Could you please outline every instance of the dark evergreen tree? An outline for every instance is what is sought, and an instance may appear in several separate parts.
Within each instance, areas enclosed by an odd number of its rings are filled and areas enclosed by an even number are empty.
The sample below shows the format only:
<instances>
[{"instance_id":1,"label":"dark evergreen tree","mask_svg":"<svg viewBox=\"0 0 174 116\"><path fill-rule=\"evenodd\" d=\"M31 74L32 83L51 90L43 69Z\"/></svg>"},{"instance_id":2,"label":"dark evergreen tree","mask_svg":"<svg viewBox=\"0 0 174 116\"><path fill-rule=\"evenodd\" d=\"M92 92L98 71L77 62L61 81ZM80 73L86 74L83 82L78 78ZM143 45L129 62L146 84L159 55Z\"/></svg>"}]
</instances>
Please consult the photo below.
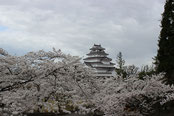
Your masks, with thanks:
<instances>
[{"instance_id":1,"label":"dark evergreen tree","mask_svg":"<svg viewBox=\"0 0 174 116\"><path fill-rule=\"evenodd\" d=\"M161 34L160 32L158 47L159 45L158 53L156 58L157 70L158 74L160 72L165 72L165 80L170 84L174 84L174 0L166 0L166 2L164 8L164 13L162 15L161 28Z\"/></svg>"}]
</instances>

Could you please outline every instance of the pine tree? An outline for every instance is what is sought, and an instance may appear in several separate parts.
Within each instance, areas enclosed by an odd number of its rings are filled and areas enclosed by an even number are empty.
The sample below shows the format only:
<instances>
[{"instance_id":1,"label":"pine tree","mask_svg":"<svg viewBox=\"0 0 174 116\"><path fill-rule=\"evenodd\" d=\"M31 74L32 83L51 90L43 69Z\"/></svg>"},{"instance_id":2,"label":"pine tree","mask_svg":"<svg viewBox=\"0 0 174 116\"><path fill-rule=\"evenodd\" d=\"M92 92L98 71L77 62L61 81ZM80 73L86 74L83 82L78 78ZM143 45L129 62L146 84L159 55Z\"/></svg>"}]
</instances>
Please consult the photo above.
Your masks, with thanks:
<instances>
[{"instance_id":1,"label":"pine tree","mask_svg":"<svg viewBox=\"0 0 174 116\"><path fill-rule=\"evenodd\" d=\"M121 52L119 52L116 58L117 68L116 69L116 73L121 76L123 76L124 79L126 77L126 73L123 68L125 63L125 59L124 61L123 56Z\"/></svg>"},{"instance_id":2,"label":"pine tree","mask_svg":"<svg viewBox=\"0 0 174 116\"><path fill-rule=\"evenodd\" d=\"M158 73L163 72L165 72L165 80L170 84L174 83L174 0L166 0L165 6L164 7L164 11L162 15L161 28L162 28L160 33L158 46L159 46L158 53L156 58L157 70Z\"/></svg>"},{"instance_id":3,"label":"pine tree","mask_svg":"<svg viewBox=\"0 0 174 116\"><path fill-rule=\"evenodd\" d=\"M117 61L117 66L119 69L123 69L124 63L125 65L125 59L124 61L123 56L121 52L119 52L117 56L116 63Z\"/></svg>"}]
</instances>

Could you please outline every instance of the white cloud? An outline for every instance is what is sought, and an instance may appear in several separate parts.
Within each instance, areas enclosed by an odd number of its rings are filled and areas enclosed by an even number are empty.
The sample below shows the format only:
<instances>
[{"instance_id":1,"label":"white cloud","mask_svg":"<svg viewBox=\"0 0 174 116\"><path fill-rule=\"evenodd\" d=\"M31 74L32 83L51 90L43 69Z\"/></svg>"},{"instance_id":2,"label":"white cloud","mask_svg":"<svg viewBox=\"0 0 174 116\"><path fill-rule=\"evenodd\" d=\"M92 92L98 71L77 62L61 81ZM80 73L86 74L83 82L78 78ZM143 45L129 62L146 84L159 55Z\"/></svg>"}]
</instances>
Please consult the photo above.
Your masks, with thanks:
<instances>
[{"instance_id":1,"label":"white cloud","mask_svg":"<svg viewBox=\"0 0 174 116\"><path fill-rule=\"evenodd\" d=\"M0 25L4 26L8 28L4 31L0 31L0 47L3 47L9 50L9 52L18 54L22 54L29 51L42 49L49 50L53 47L62 49L64 52L82 56L89 52L89 49L94 43L103 45L112 58L115 58L117 53L120 51L124 53L123 54L128 64L135 64L139 65L149 63L154 55L156 55L157 45L157 41L160 29L160 21L164 3L159 0L136 0L132 1L128 0L88 0L84 1L80 0L12 0L0 0Z\"/></svg>"}]
</instances>

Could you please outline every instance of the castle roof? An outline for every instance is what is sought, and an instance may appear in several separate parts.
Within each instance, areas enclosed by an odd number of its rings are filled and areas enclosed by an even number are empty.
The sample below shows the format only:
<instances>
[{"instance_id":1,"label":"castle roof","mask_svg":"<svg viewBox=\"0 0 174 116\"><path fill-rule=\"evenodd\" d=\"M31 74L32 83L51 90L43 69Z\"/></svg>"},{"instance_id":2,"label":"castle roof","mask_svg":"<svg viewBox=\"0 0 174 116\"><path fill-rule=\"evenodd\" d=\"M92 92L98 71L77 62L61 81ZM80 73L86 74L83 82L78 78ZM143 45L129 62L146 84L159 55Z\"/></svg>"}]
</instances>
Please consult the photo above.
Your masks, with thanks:
<instances>
[{"instance_id":1,"label":"castle roof","mask_svg":"<svg viewBox=\"0 0 174 116\"><path fill-rule=\"evenodd\" d=\"M106 49L100 46L102 45L93 44L95 45L91 48L89 49L92 50L104 50Z\"/></svg>"},{"instance_id":2,"label":"castle roof","mask_svg":"<svg viewBox=\"0 0 174 116\"><path fill-rule=\"evenodd\" d=\"M112 59L107 57L103 57L93 56L94 57L89 57L82 59L85 60L92 60L97 59L101 61L111 61Z\"/></svg>"},{"instance_id":3,"label":"castle roof","mask_svg":"<svg viewBox=\"0 0 174 116\"><path fill-rule=\"evenodd\" d=\"M92 51L86 55L89 55L87 56L92 55L109 55L103 51Z\"/></svg>"}]
</instances>

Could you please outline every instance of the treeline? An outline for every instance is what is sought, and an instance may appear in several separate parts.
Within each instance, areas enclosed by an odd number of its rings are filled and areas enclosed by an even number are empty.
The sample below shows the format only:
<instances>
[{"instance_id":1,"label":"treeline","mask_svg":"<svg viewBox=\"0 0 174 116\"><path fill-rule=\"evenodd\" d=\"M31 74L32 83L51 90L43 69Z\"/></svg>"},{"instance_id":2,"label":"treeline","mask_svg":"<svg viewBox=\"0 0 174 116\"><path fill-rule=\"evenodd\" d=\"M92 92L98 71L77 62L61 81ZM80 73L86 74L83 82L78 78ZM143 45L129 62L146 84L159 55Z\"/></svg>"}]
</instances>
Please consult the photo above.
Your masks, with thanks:
<instances>
[{"instance_id":1,"label":"treeline","mask_svg":"<svg viewBox=\"0 0 174 116\"><path fill-rule=\"evenodd\" d=\"M122 76L120 77L127 78L131 76L131 75L135 75L133 76L137 75L137 78L142 79L146 76L151 76L157 74L156 72L156 68L155 65L151 64L153 65L145 65L140 67L140 68L134 65L125 65L125 61L123 57L122 52L119 52L116 58L116 68L115 70L117 75Z\"/></svg>"}]
</instances>

